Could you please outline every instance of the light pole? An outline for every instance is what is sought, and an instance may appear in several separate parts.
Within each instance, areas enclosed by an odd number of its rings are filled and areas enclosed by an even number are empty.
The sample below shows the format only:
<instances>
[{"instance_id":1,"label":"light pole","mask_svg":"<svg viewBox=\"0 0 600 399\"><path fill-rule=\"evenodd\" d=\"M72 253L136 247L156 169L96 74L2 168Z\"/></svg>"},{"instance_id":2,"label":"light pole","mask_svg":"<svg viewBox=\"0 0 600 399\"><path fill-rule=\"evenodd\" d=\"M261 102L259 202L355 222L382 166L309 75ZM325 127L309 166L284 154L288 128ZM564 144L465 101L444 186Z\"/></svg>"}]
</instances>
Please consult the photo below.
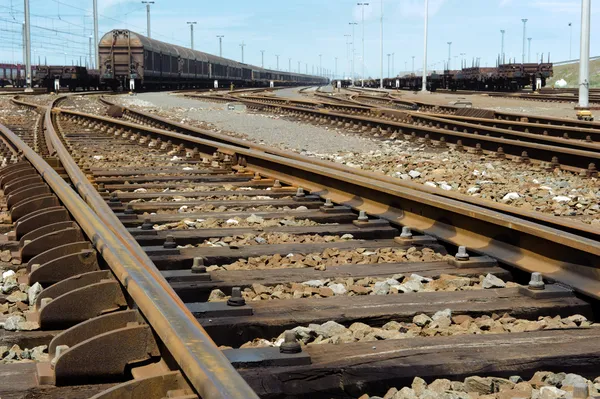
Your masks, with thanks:
<instances>
[{"instance_id":1,"label":"light pole","mask_svg":"<svg viewBox=\"0 0 600 399\"><path fill-rule=\"evenodd\" d=\"M319 54L319 76L323 76L322 61L322 54Z\"/></svg>"},{"instance_id":2,"label":"light pole","mask_svg":"<svg viewBox=\"0 0 600 399\"><path fill-rule=\"evenodd\" d=\"M451 42L447 42L449 48L448 53L448 62L447 66L448 70L451 70L451 48L452 42L450 41Z\"/></svg>"},{"instance_id":3,"label":"light pole","mask_svg":"<svg viewBox=\"0 0 600 399\"><path fill-rule=\"evenodd\" d=\"M391 54L389 53L387 54L388 60L388 77L389 79L391 75L390 74L390 60Z\"/></svg>"},{"instance_id":4,"label":"light pole","mask_svg":"<svg viewBox=\"0 0 600 399\"><path fill-rule=\"evenodd\" d=\"M572 24L570 21L568 25L570 29L570 35L569 56L569 60L572 60L572 32L573 34Z\"/></svg>"},{"instance_id":5,"label":"light pole","mask_svg":"<svg viewBox=\"0 0 600 399\"><path fill-rule=\"evenodd\" d=\"M292 72L291 69L291 60L293 59L289 58L288 60L289 60L288 72L292 73L290 72Z\"/></svg>"},{"instance_id":6,"label":"light pole","mask_svg":"<svg viewBox=\"0 0 600 399\"><path fill-rule=\"evenodd\" d=\"M460 53L461 59L461 69L464 68L464 56L467 54L465 53Z\"/></svg>"},{"instance_id":7,"label":"light pole","mask_svg":"<svg viewBox=\"0 0 600 399\"><path fill-rule=\"evenodd\" d=\"M526 24L528 20L529 19L522 19L523 25L523 38L522 57L522 62L524 65L525 61L525 54L526 36Z\"/></svg>"},{"instance_id":8,"label":"light pole","mask_svg":"<svg viewBox=\"0 0 600 399\"><path fill-rule=\"evenodd\" d=\"M90 69L93 69L92 52L92 37L90 34L89 39L89 65Z\"/></svg>"},{"instance_id":9,"label":"light pole","mask_svg":"<svg viewBox=\"0 0 600 399\"><path fill-rule=\"evenodd\" d=\"M94 30L94 43L95 63L95 67L96 69L100 69L99 59L98 44L99 44L98 37L98 19L97 0L93 0L93 8Z\"/></svg>"},{"instance_id":10,"label":"light pole","mask_svg":"<svg viewBox=\"0 0 600 399\"><path fill-rule=\"evenodd\" d=\"M346 39L346 65L350 70L350 65L349 48L349 43L350 45L349 38L352 36L349 34L344 35L344 36ZM346 75L346 69L344 72L344 75Z\"/></svg>"},{"instance_id":11,"label":"light pole","mask_svg":"<svg viewBox=\"0 0 600 399\"><path fill-rule=\"evenodd\" d=\"M335 78L337 76L338 64L338 57L335 57L335 72L333 77Z\"/></svg>"},{"instance_id":12,"label":"light pole","mask_svg":"<svg viewBox=\"0 0 600 399\"><path fill-rule=\"evenodd\" d=\"M261 67L264 68L264 54L265 50L260 50L261 52Z\"/></svg>"},{"instance_id":13,"label":"light pole","mask_svg":"<svg viewBox=\"0 0 600 399\"><path fill-rule=\"evenodd\" d=\"M299 75L301 72L301 63L302 62L298 61L298 68L297 70Z\"/></svg>"},{"instance_id":14,"label":"light pole","mask_svg":"<svg viewBox=\"0 0 600 399\"><path fill-rule=\"evenodd\" d=\"M358 3L356 4L362 7L362 59L361 61L362 63L361 86L364 87L365 71L365 31L364 16L364 12L365 6L369 6L369 3Z\"/></svg>"},{"instance_id":15,"label":"light pole","mask_svg":"<svg viewBox=\"0 0 600 399\"><path fill-rule=\"evenodd\" d=\"M392 53L392 75L395 76L395 53Z\"/></svg>"},{"instance_id":16,"label":"light pole","mask_svg":"<svg viewBox=\"0 0 600 399\"><path fill-rule=\"evenodd\" d=\"M504 63L505 61L504 44L505 30L501 30L501 38L502 36L501 43L501 62Z\"/></svg>"},{"instance_id":17,"label":"light pole","mask_svg":"<svg viewBox=\"0 0 600 399\"><path fill-rule=\"evenodd\" d=\"M150 5L156 3L153 1L143 1L140 3L145 4L146 4L147 14L147 34L148 38L151 38L151 26L150 9ZM95 5L97 1L98 0L94 0Z\"/></svg>"},{"instance_id":18,"label":"light pole","mask_svg":"<svg viewBox=\"0 0 600 399\"><path fill-rule=\"evenodd\" d=\"M244 47L246 46L243 41L240 45L241 49L241 62L244 63Z\"/></svg>"},{"instance_id":19,"label":"light pole","mask_svg":"<svg viewBox=\"0 0 600 399\"><path fill-rule=\"evenodd\" d=\"M26 90L30 90L32 86L31 75L31 47L30 24L30 19L29 0L25 0L24 5L24 14L25 22L23 28L24 38L23 36L25 47L25 72L24 70L25 86Z\"/></svg>"},{"instance_id":20,"label":"light pole","mask_svg":"<svg viewBox=\"0 0 600 399\"><path fill-rule=\"evenodd\" d=\"M223 54L222 56L222 40L224 37L224 35L217 35L217 37L219 40L219 55L222 59Z\"/></svg>"},{"instance_id":21,"label":"light pole","mask_svg":"<svg viewBox=\"0 0 600 399\"><path fill-rule=\"evenodd\" d=\"M580 61L579 82L579 108L589 108L589 65L590 43L590 26L591 4L591 0L582 0L581 27Z\"/></svg>"},{"instance_id":22,"label":"light pole","mask_svg":"<svg viewBox=\"0 0 600 399\"><path fill-rule=\"evenodd\" d=\"M195 22L188 22L186 23L190 25L191 33L190 31L191 37L191 49L194 50L194 25L198 23L194 21Z\"/></svg>"},{"instance_id":23,"label":"light pole","mask_svg":"<svg viewBox=\"0 0 600 399\"><path fill-rule=\"evenodd\" d=\"M352 72L351 81L353 87L354 85L355 73L354 69L355 63L355 26L359 24L355 22L351 22L348 24L352 25L352 61L351 66Z\"/></svg>"},{"instance_id":24,"label":"light pole","mask_svg":"<svg viewBox=\"0 0 600 399\"><path fill-rule=\"evenodd\" d=\"M527 60L529 64L531 61L530 56L531 58L531 42L532 38L531 37L527 39L528 41L528 55Z\"/></svg>"},{"instance_id":25,"label":"light pole","mask_svg":"<svg viewBox=\"0 0 600 399\"><path fill-rule=\"evenodd\" d=\"M412 56L412 74L415 74L415 64L414 66L415 60L415 56Z\"/></svg>"},{"instance_id":26,"label":"light pole","mask_svg":"<svg viewBox=\"0 0 600 399\"><path fill-rule=\"evenodd\" d=\"M279 70L279 55L276 55L277 61L277 66L276 70Z\"/></svg>"},{"instance_id":27,"label":"light pole","mask_svg":"<svg viewBox=\"0 0 600 399\"><path fill-rule=\"evenodd\" d=\"M428 0L425 0L425 12L424 35L424 53L423 66L422 87L422 91L425 92L427 91L426 81L427 79L427 44L428 22Z\"/></svg>"},{"instance_id":28,"label":"light pole","mask_svg":"<svg viewBox=\"0 0 600 399\"><path fill-rule=\"evenodd\" d=\"M380 58L381 56L380 63L381 68L380 73L381 78L380 81L380 88L383 89L383 56L384 52L383 37L383 0L381 0L381 15L380 34L381 38L380 39L380 44L381 42L380 49Z\"/></svg>"}]
</instances>

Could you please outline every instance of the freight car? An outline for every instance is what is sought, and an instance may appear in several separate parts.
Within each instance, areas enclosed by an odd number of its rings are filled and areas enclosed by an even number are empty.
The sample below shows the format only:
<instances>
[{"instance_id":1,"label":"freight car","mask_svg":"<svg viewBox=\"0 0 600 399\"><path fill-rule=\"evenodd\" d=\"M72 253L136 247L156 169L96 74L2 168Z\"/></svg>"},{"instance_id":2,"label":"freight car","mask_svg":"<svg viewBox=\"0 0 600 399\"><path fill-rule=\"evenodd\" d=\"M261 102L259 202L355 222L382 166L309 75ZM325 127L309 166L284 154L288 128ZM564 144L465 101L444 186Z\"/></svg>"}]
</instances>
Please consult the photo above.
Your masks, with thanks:
<instances>
[{"instance_id":1,"label":"freight car","mask_svg":"<svg viewBox=\"0 0 600 399\"><path fill-rule=\"evenodd\" d=\"M100 73L100 84L113 89L120 87L129 88L132 78L137 89L168 89L198 87L214 87L215 81L219 87L229 87L232 83L237 87L267 87L272 83L278 86L289 85L319 85L328 83L328 79L309 75L270 70L239 62L155 40L128 30L114 30L104 34L99 43Z\"/></svg>"},{"instance_id":2,"label":"freight car","mask_svg":"<svg viewBox=\"0 0 600 399\"><path fill-rule=\"evenodd\" d=\"M21 64L0 64L0 87L2 88L6 86L19 87L25 87L25 66ZM32 77L35 84L36 72L36 67L32 65Z\"/></svg>"},{"instance_id":3,"label":"freight car","mask_svg":"<svg viewBox=\"0 0 600 399\"><path fill-rule=\"evenodd\" d=\"M54 91L54 83L57 78L59 81L60 87L68 88L70 91L74 91L80 88L87 91L91 89L97 89L99 86L99 70L89 70L85 67L77 66L44 66L46 65L38 67L37 75L34 81L41 87L46 87L50 91Z\"/></svg>"}]
</instances>

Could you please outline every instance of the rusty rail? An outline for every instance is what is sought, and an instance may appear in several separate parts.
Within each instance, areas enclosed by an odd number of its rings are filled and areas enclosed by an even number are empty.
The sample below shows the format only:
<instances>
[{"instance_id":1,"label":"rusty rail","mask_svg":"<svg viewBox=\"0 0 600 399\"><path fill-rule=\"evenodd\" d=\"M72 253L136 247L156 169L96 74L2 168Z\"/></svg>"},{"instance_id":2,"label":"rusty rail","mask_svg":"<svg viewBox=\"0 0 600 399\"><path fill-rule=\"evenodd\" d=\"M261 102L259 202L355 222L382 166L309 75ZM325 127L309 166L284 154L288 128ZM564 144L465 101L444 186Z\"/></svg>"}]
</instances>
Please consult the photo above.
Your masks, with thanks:
<instances>
[{"instance_id":1,"label":"rusty rail","mask_svg":"<svg viewBox=\"0 0 600 399\"><path fill-rule=\"evenodd\" d=\"M58 97L48 107L37 106L45 112L45 130L47 138L78 192L79 196L32 150L28 148L22 148L24 154L40 172L44 177L48 176L48 183L67 207L89 237L94 237L96 246L118 278L183 371L191 384L203 398L259 398L232 366L151 261L94 188L74 161L54 130L52 120L55 103L65 97ZM4 132L20 148L25 145L11 132ZM35 106L19 101L23 105Z\"/></svg>"},{"instance_id":2,"label":"rusty rail","mask_svg":"<svg viewBox=\"0 0 600 399\"><path fill-rule=\"evenodd\" d=\"M91 120L98 124L145 135L198 149L200 153L209 154L219 151L233 154L240 164L263 175L309 190L313 193L389 221L397 226L405 225L453 245L464 245L474 252L494 257L504 264L530 272L541 272L550 279L572 286L575 290L595 298L600 298L600 245L598 241L515 217L462 202L414 190L313 163L291 159L263 152L181 134L119 121L109 118L60 109L63 116Z\"/></svg>"}]
</instances>

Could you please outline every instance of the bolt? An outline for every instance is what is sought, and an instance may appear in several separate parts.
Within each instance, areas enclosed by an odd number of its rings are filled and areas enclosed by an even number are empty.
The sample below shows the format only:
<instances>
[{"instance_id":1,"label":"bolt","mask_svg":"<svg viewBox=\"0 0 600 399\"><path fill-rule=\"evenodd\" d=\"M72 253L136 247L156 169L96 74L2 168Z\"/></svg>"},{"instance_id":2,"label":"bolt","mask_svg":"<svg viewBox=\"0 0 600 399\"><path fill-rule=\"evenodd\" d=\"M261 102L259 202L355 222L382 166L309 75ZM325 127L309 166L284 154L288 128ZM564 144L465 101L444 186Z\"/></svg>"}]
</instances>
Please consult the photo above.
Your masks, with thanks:
<instances>
[{"instance_id":1,"label":"bolt","mask_svg":"<svg viewBox=\"0 0 600 399\"><path fill-rule=\"evenodd\" d=\"M466 247L464 246L459 246L457 254L455 255L455 259L458 261L468 261L470 257L466 250Z\"/></svg>"},{"instance_id":2,"label":"bolt","mask_svg":"<svg viewBox=\"0 0 600 399\"><path fill-rule=\"evenodd\" d=\"M333 208L334 206L334 205L331 200L332 199L327 198L324 205L325 208Z\"/></svg>"},{"instance_id":3,"label":"bolt","mask_svg":"<svg viewBox=\"0 0 600 399\"><path fill-rule=\"evenodd\" d=\"M173 235L167 235L166 238L165 243L164 241L163 247L167 249L173 249L177 247L177 245L176 243Z\"/></svg>"},{"instance_id":4,"label":"bolt","mask_svg":"<svg viewBox=\"0 0 600 399\"><path fill-rule=\"evenodd\" d=\"M193 264L191 268L191 272L194 274L206 273L206 268L204 265L204 259L200 257L196 257L194 258L193 259Z\"/></svg>"},{"instance_id":5,"label":"bolt","mask_svg":"<svg viewBox=\"0 0 600 399\"><path fill-rule=\"evenodd\" d=\"M296 197L300 197L299 198L305 197L304 189L300 187L297 190Z\"/></svg>"},{"instance_id":6,"label":"bolt","mask_svg":"<svg viewBox=\"0 0 600 399\"><path fill-rule=\"evenodd\" d=\"M591 136L589 135L587 135L586 138L586 142L592 142Z\"/></svg>"},{"instance_id":7,"label":"bolt","mask_svg":"<svg viewBox=\"0 0 600 399\"><path fill-rule=\"evenodd\" d=\"M458 151L462 151L463 149L463 145L462 140L457 140L457 142L455 148Z\"/></svg>"},{"instance_id":8,"label":"bolt","mask_svg":"<svg viewBox=\"0 0 600 399\"><path fill-rule=\"evenodd\" d=\"M542 274L538 272L533 272L531 275L531 279L528 285L530 289L535 290L542 290L546 287L545 286L543 279Z\"/></svg>"},{"instance_id":9,"label":"bolt","mask_svg":"<svg viewBox=\"0 0 600 399\"><path fill-rule=\"evenodd\" d=\"M358 219L356 220L361 221L368 221L369 219L365 211L360 211L359 214Z\"/></svg>"},{"instance_id":10,"label":"bolt","mask_svg":"<svg viewBox=\"0 0 600 399\"><path fill-rule=\"evenodd\" d=\"M280 346L280 352L286 354L294 354L302 352L302 348L300 344L296 339L296 334L292 331L286 331L284 335L284 342Z\"/></svg>"},{"instance_id":11,"label":"bolt","mask_svg":"<svg viewBox=\"0 0 600 399\"><path fill-rule=\"evenodd\" d=\"M502 158L506 155L505 154L503 147L498 147L497 153L497 157Z\"/></svg>"},{"instance_id":12,"label":"bolt","mask_svg":"<svg viewBox=\"0 0 600 399\"><path fill-rule=\"evenodd\" d=\"M552 157L551 161L551 165L554 169L555 168L560 166L558 159L558 157L554 156L555 157Z\"/></svg>"},{"instance_id":13,"label":"bolt","mask_svg":"<svg viewBox=\"0 0 600 399\"><path fill-rule=\"evenodd\" d=\"M254 181L258 181L261 180L261 177L259 173L258 172L256 173L255 174L253 178Z\"/></svg>"},{"instance_id":14,"label":"bolt","mask_svg":"<svg viewBox=\"0 0 600 399\"><path fill-rule=\"evenodd\" d=\"M141 227L142 230L153 230L153 225L150 218L149 217L145 217L143 223Z\"/></svg>"},{"instance_id":15,"label":"bolt","mask_svg":"<svg viewBox=\"0 0 600 399\"><path fill-rule=\"evenodd\" d=\"M402 227L402 231L400 237L406 239L410 239L414 236L413 235L411 231L411 228L407 226L403 226L405 227Z\"/></svg>"},{"instance_id":16,"label":"bolt","mask_svg":"<svg viewBox=\"0 0 600 399\"><path fill-rule=\"evenodd\" d=\"M563 135L564 140L565 139L569 139L569 137L568 133L565 132Z\"/></svg>"},{"instance_id":17,"label":"bolt","mask_svg":"<svg viewBox=\"0 0 600 399\"><path fill-rule=\"evenodd\" d=\"M279 180L275 180L273 186L273 188L281 188L282 186Z\"/></svg>"},{"instance_id":18,"label":"bolt","mask_svg":"<svg viewBox=\"0 0 600 399\"><path fill-rule=\"evenodd\" d=\"M110 202L113 203L118 203L120 202L118 198L116 192L115 194L114 192L110 194Z\"/></svg>"},{"instance_id":19,"label":"bolt","mask_svg":"<svg viewBox=\"0 0 600 399\"><path fill-rule=\"evenodd\" d=\"M525 163L529 162L529 160L528 153L525 151L523 151L521 155L521 159L520 157L521 162L527 162Z\"/></svg>"},{"instance_id":20,"label":"bolt","mask_svg":"<svg viewBox=\"0 0 600 399\"><path fill-rule=\"evenodd\" d=\"M588 166L587 175L593 177L591 176L595 176L598 174L597 169L595 163L590 163Z\"/></svg>"},{"instance_id":21,"label":"bolt","mask_svg":"<svg viewBox=\"0 0 600 399\"><path fill-rule=\"evenodd\" d=\"M135 214L135 213L133 209L133 205L129 204L128 205L127 203L126 208L124 213L129 215L134 214Z\"/></svg>"},{"instance_id":22,"label":"bolt","mask_svg":"<svg viewBox=\"0 0 600 399\"><path fill-rule=\"evenodd\" d=\"M52 359L51 363L51 367L54 368L57 362L61 355L69 349L69 346L67 345L58 345L55 350L55 357Z\"/></svg>"},{"instance_id":23,"label":"bolt","mask_svg":"<svg viewBox=\"0 0 600 399\"><path fill-rule=\"evenodd\" d=\"M229 306L237 306L237 307L246 305L246 302L242 295L240 287L233 287L232 289L232 293L231 298L228 299L227 304Z\"/></svg>"}]
</instances>

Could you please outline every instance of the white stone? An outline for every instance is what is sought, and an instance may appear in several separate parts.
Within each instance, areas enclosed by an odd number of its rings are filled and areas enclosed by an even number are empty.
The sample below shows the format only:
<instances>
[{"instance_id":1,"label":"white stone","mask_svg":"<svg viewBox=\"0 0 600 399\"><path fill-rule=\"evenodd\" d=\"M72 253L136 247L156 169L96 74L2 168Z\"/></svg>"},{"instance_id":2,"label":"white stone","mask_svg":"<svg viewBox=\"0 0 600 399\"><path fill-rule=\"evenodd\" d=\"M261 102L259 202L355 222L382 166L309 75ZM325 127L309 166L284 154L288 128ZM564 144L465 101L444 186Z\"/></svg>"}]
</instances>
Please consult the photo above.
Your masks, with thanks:
<instances>
[{"instance_id":1,"label":"white stone","mask_svg":"<svg viewBox=\"0 0 600 399\"><path fill-rule=\"evenodd\" d=\"M437 188L437 185L435 183L431 182L425 182L424 185L429 187L436 188Z\"/></svg>"},{"instance_id":2,"label":"white stone","mask_svg":"<svg viewBox=\"0 0 600 399\"><path fill-rule=\"evenodd\" d=\"M20 322L24 322L25 318L19 315L15 316L12 316L8 317L4 323L4 329L10 331L16 331Z\"/></svg>"},{"instance_id":3,"label":"white stone","mask_svg":"<svg viewBox=\"0 0 600 399\"><path fill-rule=\"evenodd\" d=\"M414 324L420 327L423 327L432 322L432 319L428 316L424 314L415 315L412 321Z\"/></svg>"},{"instance_id":4,"label":"white stone","mask_svg":"<svg viewBox=\"0 0 600 399\"><path fill-rule=\"evenodd\" d=\"M553 386L543 386L540 390L540 399L552 399L565 398L567 394L567 392L563 390L557 388Z\"/></svg>"},{"instance_id":5,"label":"white stone","mask_svg":"<svg viewBox=\"0 0 600 399\"><path fill-rule=\"evenodd\" d=\"M503 197L503 201L509 201L514 200L520 198L520 196L519 194L515 192L512 192L507 194Z\"/></svg>"},{"instance_id":6,"label":"white stone","mask_svg":"<svg viewBox=\"0 0 600 399\"><path fill-rule=\"evenodd\" d=\"M421 175L421 173L417 171L413 170L412 170L408 172L408 174L410 177L414 179L420 177Z\"/></svg>"},{"instance_id":7,"label":"white stone","mask_svg":"<svg viewBox=\"0 0 600 399\"><path fill-rule=\"evenodd\" d=\"M474 194L479 192L480 190L480 188L478 187L470 187L467 191L468 194Z\"/></svg>"},{"instance_id":8,"label":"white stone","mask_svg":"<svg viewBox=\"0 0 600 399\"><path fill-rule=\"evenodd\" d=\"M240 223L237 220L233 219L228 219L226 222L226 224L231 225L236 225Z\"/></svg>"},{"instance_id":9,"label":"white stone","mask_svg":"<svg viewBox=\"0 0 600 399\"><path fill-rule=\"evenodd\" d=\"M134 192L135 193L143 193L147 192L147 189L143 188L137 188L139 189L135 189Z\"/></svg>"},{"instance_id":10,"label":"white stone","mask_svg":"<svg viewBox=\"0 0 600 399\"><path fill-rule=\"evenodd\" d=\"M8 277L16 275L15 274L15 272L13 270L9 270L2 273L2 280L6 280Z\"/></svg>"},{"instance_id":11,"label":"white stone","mask_svg":"<svg viewBox=\"0 0 600 399\"><path fill-rule=\"evenodd\" d=\"M482 283L482 285L484 289L495 288L504 288L507 284L502 280L496 276L492 274L487 274Z\"/></svg>"},{"instance_id":12,"label":"white stone","mask_svg":"<svg viewBox=\"0 0 600 399\"><path fill-rule=\"evenodd\" d=\"M28 302L31 306L32 305L34 304L37 298L42 291L43 289L40 283L36 282L35 284L28 289Z\"/></svg>"},{"instance_id":13,"label":"white stone","mask_svg":"<svg viewBox=\"0 0 600 399\"><path fill-rule=\"evenodd\" d=\"M390 285L385 282L376 282L374 286L371 295L386 295L388 294L390 289Z\"/></svg>"},{"instance_id":14,"label":"white stone","mask_svg":"<svg viewBox=\"0 0 600 399\"><path fill-rule=\"evenodd\" d=\"M315 328L315 332L319 335L323 336L325 338L329 338L333 336L342 334L348 330L342 325L334 321L329 321Z\"/></svg>"},{"instance_id":15,"label":"white stone","mask_svg":"<svg viewBox=\"0 0 600 399\"><path fill-rule=\"evenodd\" d=\"M446 184L442 184L441 183L440 188L442 188L442 189L447 191L452 190L452 187L450 185Z\"/></svg>"},{"instance_id":16,"label":"white stone","mask_svg":"<svg viewBox=\"0 0 600 399\"><path fill-rule=\"evenodd\" d=\"M344 295L347 291L344 285L342 284L331 284L328 286L334 293L334 295Z\"/></svg>"},{"instance_id":17,"label":"white stone","mask_svg":"<svg viewBox=\"0 0 600 399\"><path fill-rule=\"evenodd\" d=\"M571 198L566 196L555 196L554 198L553 196L553 201L561 203L562 202L570 202L571 200Z\"/></svg>"},{"instance_id":18,"label":"white stone","mask_svg":"<svg viewBox=\"0 0 600 399\"><path fill-rule=\"evenodd\" d=\"M345 234L341 236L341 239L346 240L350 240L354 239L354 236L351 234Z\"/></svg>"},{"instance_id":19,"label":"white stone","mask_svg":"<svg viewBox=\"0 0 600 399\"><path fill-rule=\"evenodd\" d=\"M257 224L265 222L263 221L265 220L261 217L254 214L245 219L248 223Z\"/></svg>"}]
</instances>

